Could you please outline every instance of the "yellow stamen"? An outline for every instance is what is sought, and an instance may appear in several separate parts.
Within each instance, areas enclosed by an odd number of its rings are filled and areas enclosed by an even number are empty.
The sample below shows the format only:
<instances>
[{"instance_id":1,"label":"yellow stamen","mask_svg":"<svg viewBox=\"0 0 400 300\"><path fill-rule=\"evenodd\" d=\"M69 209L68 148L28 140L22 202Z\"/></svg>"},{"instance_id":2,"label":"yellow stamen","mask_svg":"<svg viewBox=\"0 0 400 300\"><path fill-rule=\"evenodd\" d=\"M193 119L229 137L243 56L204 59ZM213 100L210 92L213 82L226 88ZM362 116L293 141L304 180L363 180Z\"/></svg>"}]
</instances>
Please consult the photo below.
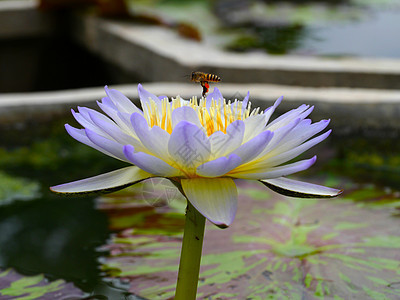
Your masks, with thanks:
<instances>
[{"instance_id":1,"label":"yellow stamen","mask_svg":"<svg viewBox=\"0 0 400 300\"><path fill-rule=\"evenodd\" d=\"M150 100L144 109L145 113L145 117L150 127L159 126L171 134L173 130L172 125L172 114L173 110L183 106L188 106L194 109L198 116L200 122L208 136L212 135L214 132L219 131L226 133L226 128L233 122L237 120L244 120L249 117L261 113L259 108L250 111L251 103L249 103L248 108L243 107L242 102L236 100L233 102L224 100L214 100L213 98L211 104L207 110L205 97L199 100L195 96L187 102L181 102L180 98L178 97L169 102L167 98L161 100L161 106L158 106L154 101Z\"/></svg>"}]
</instances>

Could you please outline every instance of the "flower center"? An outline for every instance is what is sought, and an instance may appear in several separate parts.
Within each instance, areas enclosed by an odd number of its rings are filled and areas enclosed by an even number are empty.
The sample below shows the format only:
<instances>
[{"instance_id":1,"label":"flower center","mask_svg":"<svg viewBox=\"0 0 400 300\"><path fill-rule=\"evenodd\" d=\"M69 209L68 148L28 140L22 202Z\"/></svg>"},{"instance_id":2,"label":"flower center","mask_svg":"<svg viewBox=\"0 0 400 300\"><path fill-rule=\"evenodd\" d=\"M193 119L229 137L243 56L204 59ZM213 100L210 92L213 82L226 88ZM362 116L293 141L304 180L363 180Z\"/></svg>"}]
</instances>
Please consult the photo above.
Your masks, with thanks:
<instances>
[{"instance_id":1,"label":"flower center","mask_svg":"<svg viewBox=\"0 0 400 300\"><path fill-rule=\"evenodd\" d=\"M260 114L259 108L255 109L250 113L250 108L251 104L249 102L248 108L242 106L242 101L235 100L234 102L223 100L216 100L212 99L210 104L207 105L207 100L202 97L198 103L197 97L193 97L190 101L183 101L178 97L169 102L167 98L161 99L161 105L157 105L151 98L145 107L143 107L144 115L150 127L158 126L165 130L171 134L173 129L172 126L172 111L180 107L187 106L193 108L197 114L200 122L208 136L212 135L215 131L221 131L225 134L228 125L237 120L244 120L250 116Z\"/></svg>"}]
</instances>

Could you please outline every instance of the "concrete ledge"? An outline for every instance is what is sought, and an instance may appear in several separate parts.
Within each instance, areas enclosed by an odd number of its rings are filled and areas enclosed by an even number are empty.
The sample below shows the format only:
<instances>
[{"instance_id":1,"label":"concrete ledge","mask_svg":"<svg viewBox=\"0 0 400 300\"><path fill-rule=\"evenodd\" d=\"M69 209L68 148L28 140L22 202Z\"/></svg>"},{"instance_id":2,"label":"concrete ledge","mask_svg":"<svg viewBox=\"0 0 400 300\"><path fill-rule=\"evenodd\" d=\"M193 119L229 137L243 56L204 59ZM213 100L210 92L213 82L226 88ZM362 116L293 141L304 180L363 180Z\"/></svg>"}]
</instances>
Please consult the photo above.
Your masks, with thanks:
<instances>
[{"instance_id":1,"label":"concrete ledge","mask_svg":"<svg viewBox=\"0 0 400 300\"><path fill-rule=\"evenodd\" d=\"M300 87L259 84L240 85L236 84L217 84L226 99L243 98L249 90L253 108L258 106L265 108L271 105L279 96L284 95L284 100L277 111L276 115L303 104L316 105L311 117L315 121L322 119L332 119L330 127L334 129L334 135L348 135L358 133L365 135L383 134L397 137L400 132L400 91L338 88L304 88ZM37 119L41 119L45 117L70 114L70 109L80 105L92 107L98 109L95 101L105 96L103 87L49 92L9 94L0 94L0 117L1 123ZM145 83L144 88L157 95L165 95L169 97L179 95L187 100L194 95L200 96L201 90L200 86L193 84L165 83ZM119 85L111 87L121 91L138 105L137 84L132 85Z\"/></svg>"}]
</instances>

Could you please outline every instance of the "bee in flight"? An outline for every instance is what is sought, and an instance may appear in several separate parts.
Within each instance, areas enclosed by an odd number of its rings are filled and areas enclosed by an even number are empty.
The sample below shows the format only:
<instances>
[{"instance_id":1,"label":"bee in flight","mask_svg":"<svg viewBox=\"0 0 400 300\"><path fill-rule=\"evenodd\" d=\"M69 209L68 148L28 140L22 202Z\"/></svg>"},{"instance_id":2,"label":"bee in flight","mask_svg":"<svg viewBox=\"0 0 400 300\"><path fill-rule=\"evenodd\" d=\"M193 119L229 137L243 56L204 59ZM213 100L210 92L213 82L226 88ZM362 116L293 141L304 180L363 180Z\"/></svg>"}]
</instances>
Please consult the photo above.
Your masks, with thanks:
<instances>
[{"instance_id":1,"label":"bee in flight","mask_svg":"<svg viewBox=\"0 0 400 300\"><path fill-rule=\"evenodd\" d=\"M220 82L221 80L222 79L218 76L213 74L211 74L195 71L191 73L191 81L196 82L200 82L200 83L203 88L202 96L205 97L209 90L209 82Z\"/></svg>"}]
</instances>

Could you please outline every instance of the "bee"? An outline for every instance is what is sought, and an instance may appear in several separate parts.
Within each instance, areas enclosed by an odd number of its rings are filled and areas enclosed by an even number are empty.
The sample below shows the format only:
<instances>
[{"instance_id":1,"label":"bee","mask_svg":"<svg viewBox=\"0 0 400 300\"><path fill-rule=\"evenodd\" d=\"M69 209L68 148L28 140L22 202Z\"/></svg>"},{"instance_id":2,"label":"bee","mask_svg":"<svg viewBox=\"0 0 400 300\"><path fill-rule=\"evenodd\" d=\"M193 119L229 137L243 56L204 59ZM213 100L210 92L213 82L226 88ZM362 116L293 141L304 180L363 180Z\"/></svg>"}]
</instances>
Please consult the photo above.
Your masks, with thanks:
<instances>
[{"instance_id":1,"label":"bee","mask_svg":"<svg viewBox=\"0 0 400 300\"><path fill-rule=\"evenodd\" d=\"M220 82L221 80L222 79L218 76L213 74L210 74L206 73L195 71L191 73L191 81L196 82L200 82L200 83L203 88L202 96L205 97L209 90L209 86L208 82Z\"/></svg>"}]
</instances>

